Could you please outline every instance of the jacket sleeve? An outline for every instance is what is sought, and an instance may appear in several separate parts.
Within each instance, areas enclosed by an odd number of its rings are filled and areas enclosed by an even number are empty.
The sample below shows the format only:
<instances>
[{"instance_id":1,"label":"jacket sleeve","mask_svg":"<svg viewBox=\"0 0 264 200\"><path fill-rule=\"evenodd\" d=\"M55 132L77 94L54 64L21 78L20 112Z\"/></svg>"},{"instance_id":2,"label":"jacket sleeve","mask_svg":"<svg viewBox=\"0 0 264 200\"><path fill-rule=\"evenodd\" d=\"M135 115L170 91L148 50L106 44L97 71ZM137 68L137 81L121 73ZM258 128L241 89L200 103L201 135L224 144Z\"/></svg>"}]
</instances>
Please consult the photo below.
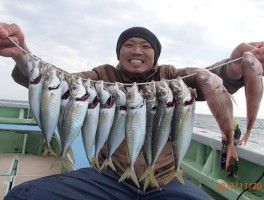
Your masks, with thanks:
<instances>
[{"instance_id":1,"label":"jacket sleeve","mask_svg":"<svg viewBox=\"0 0 264 200\"><path fill-rule=\"evenodd\" d=\"M226 64L229 60L230 59L225 59L212 65L208 67L207 68L207 69L216 74L223 79L224 86L225 86L229 93L233 94L233 93L237 92L240 88L244 86L244 82L243 77L239 80L233 80L229 79L226 72L226 68L230 66L230 64Z\"/></svg>"},{"instance_id":2,"label":"jacket sleeve","mask_svg":"<svg viewBox=\"0 0 264 200\"><path fill-rule=\"evenodd\" d=\"M167 65L165 68L165 72L163 69L162 71L166 74L168 79L172 79L178 77L178 76L183 77L184 82L190 87L194 89L196 89L197 97L196 101L203 101L205 100L201 90L200 89L197 84L197 78L196 74L197 70L202 69L200 68L189 67L181 68L175 68L175 67L171 65ZM223 83L226 88L230 94L232 94L239 90L240 88L244 86L244 83L243 78L239 80L234 81L229 79L226 73L226 69L229 65L230 64L226 64L229 60L230 59L225 59L223 60L205 68L216 74L223 79Z\"/></svg>"},{"instance_id":3,"label":"jacket sleeve","mask_svg":"<svg viewBox=\"0 0 264 200\"><path fill-rule=\"evenodd\" d=\"M13 70L12 69L12 73L11 75L15 82L27 88L28 88L29 82L29 81L28 77L25 77L21 72L18 66L16 64Z\"/></svg>"},{"instance_id":4,"label":"jacket sleeve","mask_svg":"<svg viewBox=\"0 0 264 200\"><path fill-rule=\"evenodd\" d=\"M11 75L14 81L19 84L27 88L28 88L29 82L29 78L24 76L21 72L18 66L16 64L13 70ZM98 80L99 75L98 74L95 70L91 70L93 71L87 71L74 73L70 73L70 74L79 76L84 79L89 77L90 78L93 80Z\"/></svg>"}]
</instances>

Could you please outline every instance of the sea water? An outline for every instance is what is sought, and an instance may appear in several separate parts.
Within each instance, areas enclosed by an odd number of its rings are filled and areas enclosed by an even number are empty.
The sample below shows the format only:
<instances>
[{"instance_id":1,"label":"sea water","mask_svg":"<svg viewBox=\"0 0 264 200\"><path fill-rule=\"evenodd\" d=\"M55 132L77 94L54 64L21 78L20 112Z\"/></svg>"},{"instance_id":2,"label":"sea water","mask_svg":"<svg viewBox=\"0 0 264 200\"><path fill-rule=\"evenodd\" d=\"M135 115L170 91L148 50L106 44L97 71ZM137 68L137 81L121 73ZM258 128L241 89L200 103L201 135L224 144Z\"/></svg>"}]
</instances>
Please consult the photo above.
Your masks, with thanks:
<instances>
[{"instance_id":1,"label":"sea water","mask_svg":"<svg viewBox=\"0 0 264 200\"><path fill-rule=\"evenodd\" d=\"M195 120L194 127L202 128L205 129L216 132L220 134L221 134L219 127L213 115L201 114L196 114L195 116ZM264 119L256 119L252 130L249 137L248 142L248 143L252 143L256 145L264 146L264 139L263 135L264 123ZM246 131L247 122L246 118L242 117L234 117L238 124L242 134L240 138L241 140Z\"/></svg>"}]
</instances>

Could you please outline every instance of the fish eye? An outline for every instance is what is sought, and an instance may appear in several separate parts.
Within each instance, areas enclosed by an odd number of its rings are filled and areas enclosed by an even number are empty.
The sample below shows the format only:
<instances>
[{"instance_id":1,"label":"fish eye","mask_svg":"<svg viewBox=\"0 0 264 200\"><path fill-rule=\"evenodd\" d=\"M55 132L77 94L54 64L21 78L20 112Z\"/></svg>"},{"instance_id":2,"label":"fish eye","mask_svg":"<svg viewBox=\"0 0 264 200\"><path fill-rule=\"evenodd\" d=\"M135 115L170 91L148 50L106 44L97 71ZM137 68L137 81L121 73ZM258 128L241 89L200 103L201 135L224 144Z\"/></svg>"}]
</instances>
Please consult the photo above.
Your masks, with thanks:
<instances>
[{"instance_id":1,"label":"fish eye","mask_svg":"<svg viewBox=\"0 0 264 200\"><path fill-rule=\"evenodd\" d=\"M181 92L183 92L181 88L177 88L175 91L176 94L179 95L183 93Z\"/></svg>"},{"instance_id":2,"label":"fish eye","mask_svg":"<svg viewBox=\"0 0 264 200\"><path fill-rule=\"evenodd\" d=\"M147 99L151 99L155 97L154 96L152 92L148 92L146 95Z\"/></svg>"},{"instance_id":3,"label":"fish eye","mask_svg":"<svg viewBox=\"0 0 264 200\"><path fill-rule=\"evenodd\" d=\"M131 93L127 93L127 98L128 100L132 100L134 95Z\"/></svg>"}]
</instances>

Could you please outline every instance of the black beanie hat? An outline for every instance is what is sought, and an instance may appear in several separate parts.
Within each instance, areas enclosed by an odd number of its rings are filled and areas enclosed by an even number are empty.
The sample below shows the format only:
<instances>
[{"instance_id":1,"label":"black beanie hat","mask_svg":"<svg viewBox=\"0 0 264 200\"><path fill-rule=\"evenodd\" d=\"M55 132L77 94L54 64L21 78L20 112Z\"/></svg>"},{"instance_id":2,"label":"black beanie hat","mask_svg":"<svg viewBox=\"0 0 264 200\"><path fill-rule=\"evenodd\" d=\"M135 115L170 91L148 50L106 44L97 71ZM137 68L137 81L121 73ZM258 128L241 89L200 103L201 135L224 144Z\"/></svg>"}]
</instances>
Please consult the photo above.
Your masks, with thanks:
<instances>
[{"instance_id":1,"label":"black beanie hat","mask_svg":"<svg viewBox=\"0 0 264 200\"><path fill-rule=\"evenodd\" d=\"M116 48L117 58L119 60L120 49L124 42L130 38L135 37L143 38L144 39L148 41L151 45L155 52L154 61L154 65L156 64L161 52L161 45L157 37L149 30L143 27L132 27L122 32L118 39Z\"/></svg>"}]
</instances>

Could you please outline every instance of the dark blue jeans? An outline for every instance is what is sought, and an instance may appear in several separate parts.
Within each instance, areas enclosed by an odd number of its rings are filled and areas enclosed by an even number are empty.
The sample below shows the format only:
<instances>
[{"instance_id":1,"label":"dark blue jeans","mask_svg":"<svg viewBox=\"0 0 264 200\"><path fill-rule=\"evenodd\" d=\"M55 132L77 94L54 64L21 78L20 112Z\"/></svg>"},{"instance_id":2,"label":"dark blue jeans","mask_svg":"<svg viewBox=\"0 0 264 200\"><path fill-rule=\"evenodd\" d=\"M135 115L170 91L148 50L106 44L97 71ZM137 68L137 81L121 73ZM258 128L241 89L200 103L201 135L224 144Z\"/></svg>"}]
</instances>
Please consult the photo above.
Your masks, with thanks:
<instances>
[{"instance_id":1,"label":"dark blue jeans","mask_svg":"<svg viewBox=\"0 0 264 200\"><path fill-rule=\"evenodd\" d=\"M82 200L115 200L119 199L122 200L155 200L153 199L162 200L169 200L171 199L176 200L180 199L193 200L200 200L213 199L205 193L205 192L185 178L184 179L186 184L184 186L175 179L167 185L163 186L158 189L151 189L146 191L146 192L127 182L118 183L119 176L111 170L107 169L99 173L94 168L83 168L78 170L63 174L54 175L26 182L15 187L7 194L4 200Z\"/></svg>"}]
</instances>

